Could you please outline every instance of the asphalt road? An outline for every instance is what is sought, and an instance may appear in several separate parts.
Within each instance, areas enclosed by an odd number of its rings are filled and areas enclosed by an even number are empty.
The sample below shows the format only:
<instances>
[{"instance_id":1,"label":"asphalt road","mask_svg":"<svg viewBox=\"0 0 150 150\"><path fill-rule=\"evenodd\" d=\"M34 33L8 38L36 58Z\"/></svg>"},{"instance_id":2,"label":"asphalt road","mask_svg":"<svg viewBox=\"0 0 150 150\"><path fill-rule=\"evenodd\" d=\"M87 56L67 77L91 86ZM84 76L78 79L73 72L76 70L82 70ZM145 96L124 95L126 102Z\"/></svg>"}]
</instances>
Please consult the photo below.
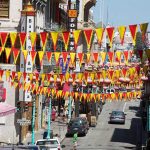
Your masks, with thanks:
<instances>
[{"instance_id":1,"label":"asphalt road","mask_svg":"<svg viewBox=\"0 0 150 150\"><path fill-rule=\"evenodd\" d=\"M142 130L141 121L139 117L138 118L139 101L124 102L118 101L120 102L108 102L105 104L101 114L99 116L98 123L96 127L91 127L89 130L88 134L84 137L79 137L78 140L78 145L77 149L80 150L120 150L135 149L136 145L142 141ZM109 113L113 110L122 110L127 114L126 116L126 120L125 125L117 124L109 124ZM61 145L65 145L65 149L64 147L63 150L71 150L73 146L72 139L72 137L67 138L66 137Z\"/></svg>"}]
</instances>

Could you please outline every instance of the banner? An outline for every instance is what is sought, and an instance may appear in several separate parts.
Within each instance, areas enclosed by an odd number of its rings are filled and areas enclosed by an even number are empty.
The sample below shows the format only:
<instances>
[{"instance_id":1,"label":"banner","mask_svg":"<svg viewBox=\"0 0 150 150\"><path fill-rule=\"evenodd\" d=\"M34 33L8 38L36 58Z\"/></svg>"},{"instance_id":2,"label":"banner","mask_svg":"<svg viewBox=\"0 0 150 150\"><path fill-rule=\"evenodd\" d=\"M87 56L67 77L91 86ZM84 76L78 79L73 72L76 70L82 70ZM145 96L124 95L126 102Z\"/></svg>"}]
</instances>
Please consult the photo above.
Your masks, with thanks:
<instances>
[{"instance_id":1,"label":"banner","mask_svg":"<svg viewBox=\"0 0 150 150\"><path fill-rule=\"evenodd\" d=\"M1 32L0 34L0 38L2 47L5 47L9 33L5 32Z\"/></svg>"},{"instance_id":2,"label":"banner","mask_svg":"<svg viewBox=\"0 0 150 150\"><path fill-rule=\"evenodd\" d=\"M27 34L24 32L20 32L19 35L21 47L22 50L25 49L25 43Z\"/></svg>"},{"instance_id":3,"label":"banner","mask_svg":"<svg viewBox=\"0 0 150 150\"><path fill-rule=\"evenodd\" d=\"M114 60L113 61L114 57L114 52L108 52L109 59L110 61L111 66L112 64Z\"/></svg>"},{"instance_id":4,"label":"banner","mask_svg":"<svg viewBox=\"0 0 150 150\"><path fill-rule=\"evenodd\" d=\"M8 64L8 61L12 50L10 49L12 48L5 48L6 60Z\"/></svg>"},{"instance_id":5,"label":"banner","mask_svg":"<svg viewBox=\"0 0 150 150\"><path fill-rule=\"evenodd\" d=\"M90 50L91 47L91 43L93 34L93 30L91 29L85 29L87 30L83 30L85 36L85 40L86 40L88 50Z\"/></svg>"},{"instance_id":6,"label":"banner","mask_svg":"<svg viewBox=\"0 0 150 150\"><path fill-rule=\"evenodd\" d=\"M53 52L46 51L46 54L48 62L50 62L51 61L52 53Z\"/></svg>"},{"instance_id":7,"label":"banner","mask_svg":"<svg viewBox=\"0 0 150 150\"><path fill-rule=\"evenodd\" d=\"M27 59L28 53L28 51L26 50L22 50L22 55L23 53L25 64Z\"/></svg>"},{"instance_id":8,"label":"banner","mask_svg":"<svg viewBox=\"0 0 150 150\"><path fill-rule=\"evenodd\" d=\"M129 54L128 51L123 51L124 54L125 64L128 65Z\"/></svg>"},{"instance_id":9,"label":"banner","mask_svg":"<svg viewBox=\"0 0 150 150\"><path fill-rule=\"evenodd\" d=\"M65 50L67 51L69 42L70 34L70 32L66 31L61 33L63 34L62 35L65 46Z\"/></svg>"},{"instance_id":10,"label":"banner","mask_svg":"<svg viewBox=\"0 0 150 150\"><path fill-rule=\"evenodd\" d=\"M76 53L70 53L70 59L72 64L74 64L74 60L75 60Z\"/></svg>"},{"instance_id":11,"label":"banner","mask_svg":"<svg viewBox=\"0 0 150 150\"><path fill-rule=\"evenodd\" d=\"M47 32L40 32L40 37L43 51L45 51L46 46L47 42L48 34Z\"/></svg>"},{"instance_id":12,"label":"banner","mask_svg":"<svg viewBox=\"0 0 150 150\"><path fill-rule=\"evenodd\" d=\"M106 28L109 41L110 47L112 47L112 45L114 34L114 27L108 27L110 28Z\"/></svg>"},{"instance_id":13,"label":"banner","mask_svg":"<svg viewBox=\"0 0 150 150\"><path fill-rule=\"evenodd\" d=\"M99 57L98 53L93 53L93 57L95 62L97 63L99 58Z\"/></svg>"},{"instance_id":14,"label":"banner","mask_svg":"<svg viewBox=\"0 0 150 150\"><path fill-rule=\"evenodd\" d=\"M119 26L118 29L120 36L121 43L123 46L125 31L126 33L126 27L124 26Z\"/></svg>"},{"instance_id":15,"label":"banner","mask_svg":"<svg viewBox=\"0 0 150 150\"><path fill-rule=\"evenodd\" d=\"M14 46L16 41L17 35L17 33L15 32L10 32L10 37L12 49Z\"/></svg>"},{"instance_id":16,"label":"banner","mask_svg":"<svg viewBox=\"0 0 150 150\"><path fill-rule=\"evenodd\" d=\"M55 50L56 52L57 44L58 36L58 32L50 32L53 43L54 52Z\"/></svg>"},{"instance_id":17,"label":"banner","mask_svg":"<svg viewBox=\"0 0 150 150\"><path fill-rule=\"evenodd\" d=\"M148 23L143 23L141 24L140 25L140 29L142 33L142 39L144 43L145 41L145 35L147 31L148 25Z\"/></svg>"},{"instance_id":18,"label":"banner","mask_svg":"<svg viewBox=\"0 0 150 150\"><path fill-rule=\"evenodd\" d=\"M33 51L35 46L37 35L37 33L35 32L30 32L30 38L32 47L32 51Z\"/></svg>"},{"instance_id":19,"label":"banner","mask_svg":"<svg viewBox=\"0 0 150 150\"><path fill-rule=\"evenodd\" d=\"M44 54L44 51L38 51L38 56L40 61L40 65L42 65L43 58Z\"/></svg>"},{"instance_id":20,"label":"banner","mask_svg":"<svg viewBox=\"0 0 150 150\"><path fill-rule=\"evenodd\" d=\"M34 64L37 52L35 51L30 51L31 58L32 60L32 64Z\"/></svg>"},{"instance_id":21,"label":"banner","mask_svg":"<svg viewBox=\"0 0 150 150\"><path fill-rule=\"evenodd\" d=\"M131 35L133 41L133 45L135 45L136 36L137 30L137 25L129 25L129 27Z\"/></svg>"},{"instance_id":22,"label":"banner","mask_svg":"<svg viewBox=\"0 0 150 150\"><path fill-rule=\"evenodd\" d=\"M104 65L104 64L106 57L106 52L100 52L102 64Z\"/></svg>"},{"instance_id":23,"label":"banner","mask_svg":"<svg viewBox=\"0 0 150 150\"><path fill-rule=\"evenodd\" d=\"M120 51L116 51L115 55L116 53L116 61L120 61L119 62L120 65L121 56L122 52Z\"/></svg>"},{"instance_id":24,"label":"banner","mask_svg":"<svg viewBox=\"0 0 150 150\"><path fill-rule=\"evenodd\" d=\"M86 60L88 64L90 61L91 54L89 53L87 53L86 56L87 59Z\"/></svg>"},{"instance_id":25,"label":"banner","mask_svg":"<svg viewBox=\"0 0 150 150\"><path fill-rule=\"evenodd\" d=\"M20 50L16 49L17 48L12 48L13 52L14 59L14 63L15 65L18 59L19 53L20 55Z\"/></svg>"},{"instance_id":26,"label":"banner","mask_svg":"<svg viewBox=\"0 0 150 150\"><path fill-rule=\"evenodd\" d=\"M101 46L102 41L104 32L105 30L105 28L98 28L96 29L95 30L97 36L98 42L98 44Z\"/></svg>"},{"instance_id":27,"label":"banner","mask_svg":"<svg viewBox=\"0 0 150 150\"><path fill-rule=\"evenodd\" d=\"M73 33L74 38L75 50L77 49L78 43L80 36L81 30L74 30Z\"/></svg>"}]
</instances>

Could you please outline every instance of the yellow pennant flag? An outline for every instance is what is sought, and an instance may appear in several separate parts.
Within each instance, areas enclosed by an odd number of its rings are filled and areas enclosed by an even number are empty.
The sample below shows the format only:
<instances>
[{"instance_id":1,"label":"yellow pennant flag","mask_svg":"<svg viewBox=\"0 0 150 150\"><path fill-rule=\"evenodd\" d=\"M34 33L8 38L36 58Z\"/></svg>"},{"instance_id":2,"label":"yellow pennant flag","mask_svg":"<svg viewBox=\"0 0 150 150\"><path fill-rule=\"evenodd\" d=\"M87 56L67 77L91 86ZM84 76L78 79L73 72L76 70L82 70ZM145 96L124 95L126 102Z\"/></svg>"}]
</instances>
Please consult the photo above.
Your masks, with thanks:
<instances>
[{"instance_id":1,"label":"yellow pennant flag","mask_svg":"<svg viewBox=\"0 0 150 150\"><path fill-rule=\"evenodd\" d=\"M6 58L7 63L8 61L12 50L11 49L11 48L5 48Z\"/></svg>"},{"instance_id":2,"label":"yellow pennant flag","mask_svg":"<svg viewBox=\"0 0 150 150\"><path fill-rule=\"evenodd\" d=\"M18 83L20 81L22 74L22 72L17 72L18 79Z\"/></svg>"},{"instance_id":3,"label":"yellow pennant flag","mask_svg":"<svg viewBox=\"0 0 150 150\"><path fill-rule=\"evenodd\" d=\"M77 49L78 43L79 38L81 30L74 30L73 33L74 39L75 49Z\"/></svg>"},{"instance_id":4,"label":"yellow pennant flag","mask_svg":"<svg viewBox=\"0 0 150 150\"><path fill-rule=\"evenodd\" d=\"M83 75L84 74L80 73L78 74L78 78L81 82L82 81Z\"/></svg>"},{"instance_id":5,"label":"yellow pennant flag","mask_svg":"<svg viewBox=\"0 0 150 150\"><path fill-rule=\"evenodd\" d=\"M95 29L98 41L98 44L101 46L102 41L105 28L98 28L96 29Z\"/></svg>"},{"instance_id":6,"label":"yellow pennant flag","mask_svg":"<svg viewBox=\"0 0 150 150\"><path fill-rule=\"evenodd\" d=\"M29 74L30 82L32 82L33 77L33 73L31 73Z\"/></svg>"},{"instance_id":7,"label":"yellow pennant flag","mask_svg":"<svg viewBox=\"0 0 150 150\"><path fill-rule=\"evenodd\" d=\"M120 99L122 100L123 97L123 93L121 91L119 94Z\"/></svg>"},{"instance_id":8,"label":"yellow pennant flag","mask_svg":"<svg viewBox=\"0 0 150 150\"><path fill-rule=\"evenodd\" d=\"M53 43L54 52L56 49L58 37L58 32L50 32Z\"/></svg>"},{"instance_id":9,"label":"yellow pennant flag","mask_svg":"<svg viewBox=\"0 0 150 150\"><path fill-rule=\"evenodd\" d=\"M0 47L0 55L1 57L1 53L4 51L4 47Z\"/></svg>"},{"instance_id":10,"label":"yellow pennant flag","mask_svg":"<svg viewBox=\"0 0 150 150\"><path fill-rule=\"evenodd\" d=\"M104 70L102 70L102 75L103 79L106 79L106 71Z\"/></svg>"},{"instance_id":11,"label":"yellow pennant flag","mask_svg":"<svg viewBox=\"0 0 150 150\"><path fill-rule=\"evenodd\" d=\"M44 82L45 78L45 74L42 74L41 76L42 80L42 84Z\"/></svg>"},{"instance_id":12,"label":"yellow pennant flag","mask_svg":"<svg viewBox=\"0 0 150 150\"><path fill-rule=\"evenodd\" d=\"M120 51L116 51L115 55L116 53L116 57L120 64L121 56L122 52Z\"/></svg>"},{"instance_id":13,"label":"yellow pennant flag","mask_svg":"<svg viewBox=\"0 0 150 150\"><path fill-rule=\"evenodd\" d=\"M32 50L34 50L35 42L36 44L37 33L35 32L30 32L30 36L32 48Z\"/></svg>"},{"instance_id":14,"label":"yellow pennant flag","mask_svg":"<svg viewBox=\"0 0 150 150\"><path fill-rule=\"evenodd\" d=\"M116 70L115 71L115 75L118 79L120 76L120 70L118 69Z\"/></svg>"},{"instance_id":15,"label":"yellow pennant flag","mask_svg":"<svg viewBox=\"0 0 150 150\"><path fill-rule=\"evenodd\" d=\"M55 60L57 64L58 61L60 56L60 52L54 52Z\"/></svg>"},{"instance_id":16,"label":"yellow pennant flag","mask_svg":"<svg viewBox=\"0 0 150 150\"><path fill-rule=\"evenodd\" d=\"M42 65L43 55L44 57L44 51L38 51L39 61L40 59L40 65Z\"/></svg>"},{"instance_id":17,"label":"yellow pennant flag","mask_svg":"<svg viewBox=\"0 0 150 150\"><path fill-rule=\"evenodd\" d=\"M72 65L74 63L75 59L76 53L70 53L70 58Z\"/></svg>"},{"instance_id":18,"label":"yellow pennant flag","mask_svg":"<svg viewBox=\"0 0 150 150\"><path fill-rule=\"evenodd\" d=\"M6 82L9 78L10 80L10 72L11 71L7 70L5 72L6 78Z\"/></svg>"},{"instance_id":19,"label":"yellow pennant flag","mask_svg":"<svg viewBox=\"0 0 150 150\"><path fill-rule=\"evenodd\" d=\"M106 52L100 52L101 60L101 61L103 65L106 57Z\"/></svg>"},{"instance_id":20,"label":"yellow pennant flag","mask_svg":"<svg viewBox=\"0 0 150 150\"><path fill-rule=\"evenodd\" d=\"M121 44L123 45L125 32L126 32L126 27L124 26L119 26L118 29L118 31L120 35Z\"/></svg>"},{"instance_id":21,"label":"yellow pennant flag","mask_svg":"<svg viewBox=\"0 0 150 150\"><path fill-rule=\"evenodd\" d=\"M89 53L86 54L87 58L87 63L91 62L90 61L91 54Z\"/></svg>"},{"instance_id":22,"label":"yellow pennant flag","mask_svg":"<svg viewBox=\"0 0 150 150\"><path fill-rule=\"evenodd\" d=\"M12 47L14 47L17 36L17 32L10 32L10 38Z\"/></svg>"},{"instance_id":23,"label":"yellow pennant flag","mask_svg":"<svg viewBox=\"0 0 150 150\"><path fill-rule=\"evenodd\" d=\"M65 77L65 78L68 83L68 80L70 76L69 72L66 72Z\"/></svg>"},{"instance_id":24,"label":"yellow pennant flag","mask_svg":"<svg viewBox=\"0 0 150 150\"><path fill-rule=\"evenodd\" d=\"M94 81L95 75L95 73L91 73L90 76L92 80L93 81Z\"/></svg>"}]
</instances>

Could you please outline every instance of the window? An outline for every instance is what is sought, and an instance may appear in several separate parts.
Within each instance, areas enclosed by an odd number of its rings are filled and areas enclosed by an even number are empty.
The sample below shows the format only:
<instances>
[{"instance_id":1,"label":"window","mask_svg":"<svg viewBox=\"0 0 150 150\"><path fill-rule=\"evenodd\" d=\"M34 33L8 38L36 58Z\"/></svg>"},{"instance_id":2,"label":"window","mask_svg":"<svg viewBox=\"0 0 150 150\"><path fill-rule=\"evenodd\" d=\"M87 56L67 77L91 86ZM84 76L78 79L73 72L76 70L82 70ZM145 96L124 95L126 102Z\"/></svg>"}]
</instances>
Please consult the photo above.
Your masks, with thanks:
<instances>
[{"instance_id":1,"label":"window","mask_svg":"<svg viewBox=\"0 0 150 150\"><path fill-rule=\"evenodd\" d=\"M9 0L0 0L0 18L9 18Z\"/></svg>"}]
</instances>

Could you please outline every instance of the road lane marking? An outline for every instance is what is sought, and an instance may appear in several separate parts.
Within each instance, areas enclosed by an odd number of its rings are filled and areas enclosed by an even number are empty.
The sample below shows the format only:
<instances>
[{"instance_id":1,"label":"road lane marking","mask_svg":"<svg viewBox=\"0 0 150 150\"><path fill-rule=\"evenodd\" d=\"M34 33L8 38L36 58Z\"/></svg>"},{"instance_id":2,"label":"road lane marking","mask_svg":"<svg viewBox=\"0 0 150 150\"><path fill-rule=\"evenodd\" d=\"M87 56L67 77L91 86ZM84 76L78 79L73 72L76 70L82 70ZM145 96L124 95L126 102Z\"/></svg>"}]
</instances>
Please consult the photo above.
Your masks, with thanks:
<instances>
[{"instance_id":1,"label":"road lane marking","mask_svg":"<svg viewBox=\"0 0 150 150\"><path fill-rule=\"evenodd\" d=\"M126 103L126 101L123 107L123 113L125 111Z\"/></svg>"}]
</instances>

